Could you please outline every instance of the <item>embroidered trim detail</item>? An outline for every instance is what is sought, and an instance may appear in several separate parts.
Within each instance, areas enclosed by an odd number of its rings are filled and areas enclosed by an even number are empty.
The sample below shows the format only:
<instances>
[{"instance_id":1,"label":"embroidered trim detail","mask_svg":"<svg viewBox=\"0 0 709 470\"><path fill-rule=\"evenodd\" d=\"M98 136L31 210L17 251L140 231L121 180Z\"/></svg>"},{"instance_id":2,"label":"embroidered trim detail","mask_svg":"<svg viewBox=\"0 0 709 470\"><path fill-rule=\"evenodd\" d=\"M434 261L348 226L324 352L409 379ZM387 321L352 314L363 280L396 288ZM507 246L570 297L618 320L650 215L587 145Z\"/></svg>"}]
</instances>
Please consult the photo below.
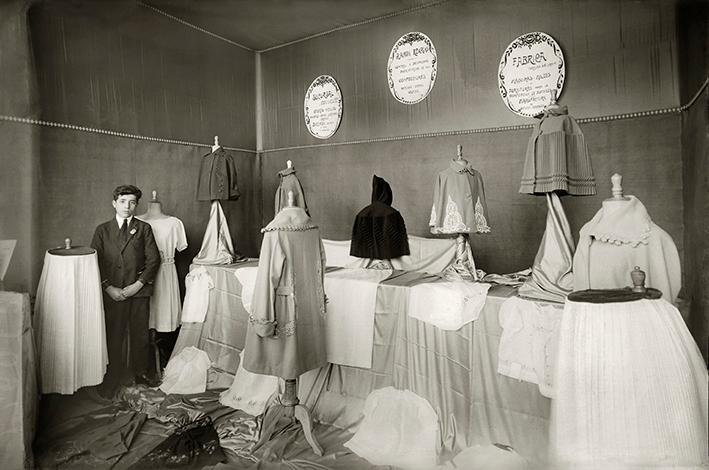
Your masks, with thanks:
<instances>
[{"instance_id":1,"label":"embroidered trim detail","mask_svg":"<svg viewBox=\"0 0 709 470\"><path fill-rule=\"evenodd\" d=\"M591 237L595 240L602 242L616 245L620 246L626 244L632 247L636 247L641 244L648 245L651 228L648 228L648 230L640 235L638 239L632 239L626 238L613 234L592 234Z\"/></svg>"},{"instance_id":2,"label":"embroidered trim detail","mask_svg":"<svg viewBox=\"0 0 709 470\"><path fill-rule=\"evenodd\" d=\"M296 324L295 319L291 321L287 322L282 326L276 327L274 337L278 337L283 335L286 336L293 336L296 331Z\"/></svg>"},{"instance_id":3,"label":"embroidered trim detail","mask_svg":"<svg viewBox=\"0 0 709 470\"><path fill-rule=\"evenodd\" d=\"M480 197L479 196L475 205L475 221L477 229L479 233L489 233L491 230L486 220L483 207L481 203Z\"/></svg>"},{"instance_id":4,"label":"embroidered trim detail","mask_svg":"<svg viewBox=\"0 0 709 470\"><path fill-rule=\"evenodd\" d=\"M465 233L474 232L474 230L466 226L456 204L449 194L446 206L446 213L444 217L443 224L441 227L432 227L431 229L432 233Z\"/></svg>"},{"instance_id":5,"label":"embroidered trim detail","mask_svg":"<svg viewBox=\"0 0 709 470\"><path fill-rule=\"evenodd\" d=\"M265 325L274 324L277 322L273 321L265 320L256 318L252 315L250 313L249 318L248 322L252 325L257 325L255 324L261 325Z\"/></svg>"},{"instance_id":6,"label":"embroidered trim detail","mask_svg":"<svg viewBox=\"0 0 709 470\"><path fill-rule=\"evenodd\" d=\"M266 227L261 229L261 233L269 232L274 231L305 231L318 228L318 226L313 224L308 224L304 225L287 225L276 227Z\"/></svg>"}]
</instances>

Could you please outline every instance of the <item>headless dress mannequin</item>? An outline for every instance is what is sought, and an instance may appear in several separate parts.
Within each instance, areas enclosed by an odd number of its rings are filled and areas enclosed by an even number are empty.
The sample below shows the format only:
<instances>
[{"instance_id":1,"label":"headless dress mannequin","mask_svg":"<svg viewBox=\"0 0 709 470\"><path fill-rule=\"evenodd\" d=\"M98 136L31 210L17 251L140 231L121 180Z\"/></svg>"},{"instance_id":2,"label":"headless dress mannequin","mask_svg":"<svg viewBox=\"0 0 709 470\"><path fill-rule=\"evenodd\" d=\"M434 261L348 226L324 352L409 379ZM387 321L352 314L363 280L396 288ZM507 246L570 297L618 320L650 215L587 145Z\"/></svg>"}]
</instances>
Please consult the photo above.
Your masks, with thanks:
<instances>
[{"instance_id":1,"label":"headless dress mannequin","mask_svg":"<svg viewBox=\"0 0 709 470\"><path fill-rule=\"evenodd\" d=\"M140 220L146 221L169 218L169 216L163 213L162 210L161 203L158 198L156 190L152 190L152 198L149 202L148 207L146 212L138 217Z\"/></svg>"},{"instance_id":2,"label":"headless dress mannequin","mask_svg":"<svg viewBox=\"0 0 709 470\"><path fill-rule=\"evenodd\" d=\"M303 405L299 404L299 400L297 396L297 379L285 379L285 389L278 402L267 409L263 419L260 437L253 449L254 451L271 439L272 435L277 433L278 422L285 418L289 424L295 421L299 422L303 430L306 440L311 447L314 453L319 456L323 456L323 450L312 433L312 420L308 409ZM287 439L281 439L273 446L278 446L280 449L271 448L264 457L268 460L267 455L282 454L283 450L288 443ZM287 197L287 208L291 208L296 207L294 193L288 190Z\"/></svg>"}]
</instances>

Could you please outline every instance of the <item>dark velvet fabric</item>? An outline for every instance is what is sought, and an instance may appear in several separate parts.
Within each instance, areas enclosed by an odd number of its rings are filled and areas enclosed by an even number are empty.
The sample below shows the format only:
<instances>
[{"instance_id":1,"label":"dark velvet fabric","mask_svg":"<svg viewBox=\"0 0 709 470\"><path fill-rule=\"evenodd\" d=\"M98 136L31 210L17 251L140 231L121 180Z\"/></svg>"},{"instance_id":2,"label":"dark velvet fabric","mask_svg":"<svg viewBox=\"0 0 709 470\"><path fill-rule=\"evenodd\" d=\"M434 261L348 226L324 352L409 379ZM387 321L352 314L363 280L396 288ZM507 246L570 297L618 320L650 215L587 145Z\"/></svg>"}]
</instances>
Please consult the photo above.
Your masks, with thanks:
<instances>
[{"instance_id":1,"label":"dark velvet fabric","mask_svg":"<svg viewBox=\"0 0 709 470\"><path fill-rule=\"evenodd\" d=\"M390 186L384 179L374 175L372 183L372 203L360 211L356 216L352 230L350 255L358 257L372 259L391 259L410 254L406 229L404 220L400 213L391 206L393 199L393 194Z\"/></svg>"},{"instance_id":2,"label":"dark velvet fabric","mask_svg":"<svg viewBox=\"0 0 709 470\"><path fill-rule=\"evenodd\" d=\"M629 302L644 299L658 299L662 297L662 293L658 289L647 288L645 292L635 292L628 287L623 289L590 289L579 291L575 291L568 295L567 299L575 302L596 303L608 303Z\"/></svg>"}]
</instances>

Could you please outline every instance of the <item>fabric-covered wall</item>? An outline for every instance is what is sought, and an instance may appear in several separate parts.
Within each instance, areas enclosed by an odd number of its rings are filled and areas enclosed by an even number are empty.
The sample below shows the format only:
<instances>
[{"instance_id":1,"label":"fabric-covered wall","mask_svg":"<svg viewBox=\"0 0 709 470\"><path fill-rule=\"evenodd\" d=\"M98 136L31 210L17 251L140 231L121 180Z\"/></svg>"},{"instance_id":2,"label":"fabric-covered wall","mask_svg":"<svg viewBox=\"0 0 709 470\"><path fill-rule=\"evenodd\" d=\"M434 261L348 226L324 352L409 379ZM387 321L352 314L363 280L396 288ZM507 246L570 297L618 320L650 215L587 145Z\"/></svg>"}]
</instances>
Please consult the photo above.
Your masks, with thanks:
<instances>
[{"instance_id":1,"label":"fabric-covered wall","mask_svg":"<svg viewBox=\"0 0 709 470\"><path fill-rule=\"evenodd\" d=\"M36 127L0 120L0 140L2 147L0 154L0 240L10 239L18 241L4 280L4 289L15 291L27 291L38 279L38 271L31 261L35 258L38 250L37 239L38 229L35 209L38 201L37 164L38 131ZM0 3L0 91L0 114L32 118L37 117L38 110L29 30L27 20L28 0L9 0Z\"/></svg>"},{"instance_id":2,"label":"fabric-covered wall","mask_svg":"<svg viewBox=\"0 0 709 470\"><path fill-rule=\"evenodd\" d=\"M709 361L709 89L705 89L696 103L683 115L682 126L682 149L684 169L684 207L685 241L686 251L692 256L686 256L685 296L690 302L691 306L688 324L703 354L705 361ZM680 90L683 102L690 101L696 91L709 76L709 51L707 33L709 26L709 4L702 1L691 1L679 4L677 18L677 27L679 34L680 70Z\"/></svg>"},{"instance_id":3,"label":"fabric-covered wall","mask_svg":"<svg viewBox=\"0 0 709 470\"><path fill-rule=\"evenodd\" d=\"M510 113L500 98L497 86L497 66L504 49L516 37L529 31L545 31L558 40L567 61L567 79L561 100L575 117L599 116L672 107L679 105L674 4L661 1L537 1L469 2L454 0L423 10L355 27L262 53L263 99L263 169L264 223L273 215L273 197L277 184L276 172L285 166L285 159L292 159L306 190L313 215L327 238L347 239L356 212L369 203L373 172L389 181L394 192L394 206L402 212L410 234L427 235L434 177L455 154L456 144L462 144L464 156L484 175L493 233L473 236L473 248L479 266L488 271L507 272L530 266L543 233L546 211L544 199L517 194L527 142L531 129L274 151L279 148L432 132L494 127L535 122ZM655 221L673 236L682 254L683 240L682 195L682 162L680 152L680 117L676 114L582 125L591 154L598 185L597 197L563 199L575 236L610 194L610 176L615 172L623 173L626 192L639 196ZM386 83L386 61L394 41L408 31L422 31L431 38L439 54L437 81L429 97L416 105L402 105L391 96ZM323 142L309 135L303 121L303 97L312 79L326 72L337 80L343 92L344 107L341 127L331 139Z\"/></svg>"},{"instance_id":4,"label":"fabric-covered wall","mask_svg":"<svg viewBox=\"0 0 709 470\"><path fill-rule=\"evenodd\" d=\"M253 52L238 48L188 28L131 2L61 2L39 2L30 12L42 116L45 120L190 142L211 143L214 135L219 135L221 145L249 149L255 148L254 87ZM190 247L177 257L178 271L182 280L190 262L199 249L210 210L209 202L198 202L194 199L201 157L211 151L209 147L178 145L41 126L40 133L40 251L59 245L67 235L81 245L89 244L95 225L112 217L111 192L117 184L135 184L145 192L137 213L144 213L152 190L157 190L165 212L184 221ZM241 199L223 203L237 250L255 256L259 248L252 232L258 233L260 198L257 159L252 152L229 151L236 157ZM41 266L41 257L34 261Z\"/></svg>"}]
</instances>

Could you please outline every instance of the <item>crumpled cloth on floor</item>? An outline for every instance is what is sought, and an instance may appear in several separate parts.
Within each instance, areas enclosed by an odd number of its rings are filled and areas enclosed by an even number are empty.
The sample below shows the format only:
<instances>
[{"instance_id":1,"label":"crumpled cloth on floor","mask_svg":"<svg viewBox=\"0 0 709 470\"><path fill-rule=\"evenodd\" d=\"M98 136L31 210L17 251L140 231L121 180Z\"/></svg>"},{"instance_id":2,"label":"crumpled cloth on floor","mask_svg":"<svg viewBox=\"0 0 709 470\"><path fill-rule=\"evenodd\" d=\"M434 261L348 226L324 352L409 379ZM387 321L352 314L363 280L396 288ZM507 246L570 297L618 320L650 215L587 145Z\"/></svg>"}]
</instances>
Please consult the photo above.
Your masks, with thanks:
<instances>
[{"instance_id":1,"label":"crumpled cloth on floor","mask_svg":"<svg viewBox=\"0 0 709 470\"><path fill-rule=\"evenodd\" d=\"M556 362L559 331L563 310L563 304L552 304L524 299L517 297L512 297L504 301L499 312L499 323L503 330L500 339L497 372L505 376L539 385L540 394L551 398L553 394L554 369Z\"/></svg>"},{"instance_id":2,"label":"crumpled cloth on floor","mask_svg":"<svg viewBox=\"0 0 709 470\"><path fill-rule=\"evenodd\" d=\"M409 291L408 308L408 316L415 318L444 330L457 330L467 323L477 319L485 303L490 284L466 281L445 281L441 282L425 283L413 286Z\"/></svg>"},{"instance_id":3,"label":"crumpled cloth on floor","mask_svg":"<svg viewBox=\"0 0 709 470\"><path fill-rule=\"evenodd\" d=\"M500 445L477 445L467 448L458 453L452 460L443 465L437 467L437 470L510 470L531 470L528 462L513 449L508 446Z\"/></svg>"},{"instance_id":4,"label":"crumpled cloth on floor","mask_svg":"<svg viewBox=\"0 0 709 470\"><path fill-rule=\"evenodd\" d=\"M258 416L264 413L268 405L276 394L277 395L279 387L279 381L278 377L267 375L258 374L250 372L242 367L243 351L240 354L240 362L233 382L230 388L220 394L220 403L225 406L244 411L252 416Z\"/></svg>"},{"instance_id":5,"label":"crumpled cloth on floor","mask_svg":"<svg viewBox=\"0 0 709 470\"><path fill-rule=\"evenodd\" d=\"M369 393L363 410L364 418L355 435L343 445L375 465L390 465L409 470L429 470L436 467L437 459L437 451L440 441L437 414L427 400L407 390L397 390L392 387L386 387Z\"/></svg>"},{"instance_id":6,"label":"crumpled cloth on floor","mask_svg":"<svg viewBox=\"0 0 709 470\"><path fill-rule=\"evenodd\" d=\"M145 414L132 411L124 404L116 404L90 412L77 423L66 429L62 429L56 434L46 436L51 443L39 459L40 468L53 468L66 464L70 464L74 458L82 456L82 464L109 468L117 462L121 456L128 452L134 439L147 419Z\"/></svg>"},{"instance_id":7,"label":"crumpled cloth on floor","mask_svg":"<svg viewBox=\"0 0 709 470\"><path fill-rule=\"evenodd\" d=\"M144 469L154 470L166 468L200 468L226 461L226 457L219 444L219 438L210 417L207 416L178 429L164 441L129 468L133 470Z\"/></svg>"},{"instance_id":8,"label":"crumpled cloth on floor","mask_svg":"<svg viewBox=\"0 0 709 470\"><path fill-rule=\"evenodd\" d=\"M193 346L189 346L184 349L176 356L170 359L165 369L163 381L159 388L164 392L170 394L186 394L201 393L206 391L207 375L211 362L207 353Z\"/></svg>"},{"instance_id":9,"label":"crumpled cloth on floor","mask_svg":"<svg viewBox=\"0 0 709 470\"><path fill-rule=\"evenodd\" d=\"M259 434L260 418L256 417L240 415L233 415L226 419L220 421L215 425L216 429L222 449L228 454L233 454L241 458L255 462L259 459L252 454L252 449L258 440Z\"/></svg>"}]
</instances>

